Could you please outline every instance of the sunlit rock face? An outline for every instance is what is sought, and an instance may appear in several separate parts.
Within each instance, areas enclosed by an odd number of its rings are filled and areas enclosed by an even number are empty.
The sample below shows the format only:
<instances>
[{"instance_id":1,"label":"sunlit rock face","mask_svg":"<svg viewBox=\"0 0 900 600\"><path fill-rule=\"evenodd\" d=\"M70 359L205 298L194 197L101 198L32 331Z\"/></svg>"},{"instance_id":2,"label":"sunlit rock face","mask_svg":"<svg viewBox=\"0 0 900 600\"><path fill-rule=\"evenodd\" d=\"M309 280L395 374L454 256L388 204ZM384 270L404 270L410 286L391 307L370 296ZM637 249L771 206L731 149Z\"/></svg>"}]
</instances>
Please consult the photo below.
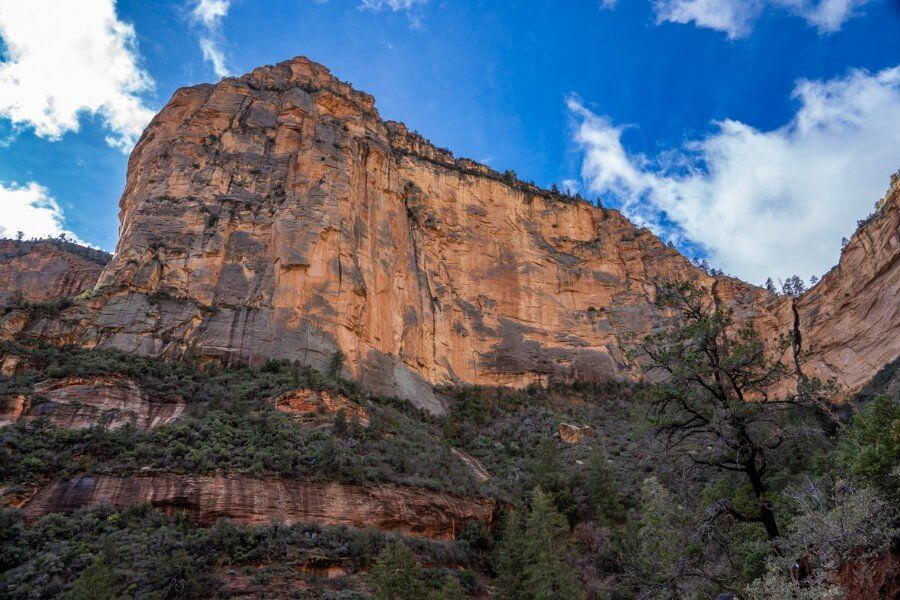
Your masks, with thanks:
<instances>
[{"instance_id":1,"label":"sunlit rock face","mask_svg":"<svg viewBox=\"0 0 900 600\"><path fill-rule=\"evenodd\" d=\"M324 369L335 350L344 352L346 372L374 394L403 397L434 413L444 409L432 386L449 383L522 386L535 382L635 378L640 372L626 355L629 336L645 334L663 321L653 303L658 283L696 278L735 308L739 318L755 320L769 339L794 327L791 301L733 279L708 277L645 229L637 228L617 212L552 194L435 147L399 123L382 121L371 97L337 80L322 66L299 58L218 83L180 89L149 126L131 156L120 212L121 227L116 256L103 271L93 297L64 312L62 318L24 320L11 314L0 325L5 337L21 334L156 355L192 355L236 364L284 357ZM811 368L854 387L897 354L896 198L883 215L852 239L839 269L797 302L805 348L814 350Z\"/></svg>"},{"instance_id":2,"label":"sunlit rock face","mask_svg":"<svg viewBox=\"0 0 900 600\"><path fill-rule=\"evenodd\" d=\"M479 521L490 528L497 509L496 501L488 499L466 498L410 487L388 485L364 486L277 479L258 479L248 477L157 475L128 477L84 476L52 482L27 501L22 510L26 519L32 522L44 514L69 511L86 506L109 505L118 509L144 504L148 504L170 514L180 513L204 526L210 526L224 518L240 524L253 525L273 523L314 523L324 525L344 525L441 540L453 540L467 522Z\"/></svg>"}]
</instances>

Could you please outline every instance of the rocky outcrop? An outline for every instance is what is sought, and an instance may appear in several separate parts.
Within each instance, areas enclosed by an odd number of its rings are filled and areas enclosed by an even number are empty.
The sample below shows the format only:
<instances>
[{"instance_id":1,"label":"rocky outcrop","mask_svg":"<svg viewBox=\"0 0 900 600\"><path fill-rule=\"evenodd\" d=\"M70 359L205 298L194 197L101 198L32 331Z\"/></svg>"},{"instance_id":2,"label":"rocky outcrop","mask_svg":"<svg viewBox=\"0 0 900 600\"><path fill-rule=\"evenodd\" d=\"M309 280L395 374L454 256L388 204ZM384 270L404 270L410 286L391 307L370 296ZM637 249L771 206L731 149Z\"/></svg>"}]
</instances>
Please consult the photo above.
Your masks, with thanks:
<instances>
[{"instance_id":1,"label":"rocky outcrop","mask_svg":"<svg viewBox=\"0 0 900 600\"><path fill-rule=\"evenodd\" d=\"M491 474L480 461L463 450L456 448L451 448L451 452L455 456L469 468L475 479L481 482L485 482L491 480Z\"/></svg>"},{"instance_id":2,"label":"rocky outcrop","mask_svg":"<svg viewBox=\"0 0 900 600\"><path fill-rule=\"evenodd\" d=\"M291 415L299 422L310 424L332 424L340 411L343 411L346 422L356 421L361 426L368 427L370 423L368 413L363 407L340 394L308 389L300 389L283 394L274 400L274 406L276 410Z\"/></svg>"},{"instance_id":3,"label":"rocky outcrop","mask_svg":"<svg viewBox=\"0 0 900 600\"><path fill-rule=\"evenodd\" d=\"M836 581L844 589L845 595L844 600L875 600L888 599L895 600L900 597L900 553L888 553L882 556L865 561L851 561L844 564L836 574Z\"/></svg>"},{"instance_id":4,"label":"rocky outcrop","mask_svg":"<svg viewBox=\"0 0 900 600\"><path fill-rule=\"evenodd\" d=\"M106 376L100 377L51 379L37 385L29 396L19 395L0 398L0 428L20 420L46 419L56 426L71 428L85 428L101 425L111 428L116 428L129 424L145 430L173 421L184 411L185 405L182 401L160 401L148 399L138 385L125 377Z\"/></svg>"},{"instance_id":5,"label":"rocky outcrop","mask_svg":"<svg viewBox=\"0 0 900 600\"><path fill-rule=\"evenodd\" d=\"M107 254L65 242L0 240L0 306L17 291L21 293L24 300L34 302L46 301L62 297L73 297L93 288L104 266L109 258Z\"/></svg>"},{"instance_id":6,"label":"rocky outcrop","mask_svg":"<svg viewBox=\"0 0 900 600\"><path fill-rule=\"evenodd\" d=\"M595 437L595 432L591 426L566 423L559 423L559 435L561 440L569 444L576 444L587 438L591 439Z\"/></svg>"},{"instance_id":7,"label":"rocky outcrop","mask_svg":"<svg viewBox=\"0 0 900 600\"><path fill-rule=\"evenodd\" d=\"M658 282L696 278L736 308L739 318L755 320L769 337L792 330L792 303L734 279L709 277L645 229L637 228L617 212L541 190L436 147L398 123L381 121L371 97L336 79L322 66L299 58L218 83L180 89L151 123L132 154L120 210L121 226L116 256L104 270L93 296L53 319L8 315L0 325L3 335L37 335L45 339L159 355L191 354L231 362L260 362L270 357L296 359L323 369L336 349L346 355L346 372L375 394L401 397L436 413L444 408L432 385L450 383L520 386L552 380L622 379L639 375L624 353L625 338L652 330L663 318L653 305ZM813 374L833 375L852 388L898 354L896 288L895 202L852 239L837 270L796 303L805 346L814 350Z\"/></svg>"},{"instance_id":8,"label":"rocky outcrop","mask_svg":"<svg viewBox=\"0 0 900 600\"><path fill-rule=\"evenodd\" d=\"M397 532L407 535L443 540L453 540L465 522L476 520L491 526L496 508L494 500L464 498L416 488L386 485L368 487L352 485L243 477L168 475L164 476L130 477L82 476L66 481L57 481L40 490L22 509L27 522L49 513L66 512L81 507L106 503L117 508L147 503L170 514L181 513L206 527L223 518L242 524L291 523L313 523L325 525L343 525Z\"/></svg>"}]
</instances>

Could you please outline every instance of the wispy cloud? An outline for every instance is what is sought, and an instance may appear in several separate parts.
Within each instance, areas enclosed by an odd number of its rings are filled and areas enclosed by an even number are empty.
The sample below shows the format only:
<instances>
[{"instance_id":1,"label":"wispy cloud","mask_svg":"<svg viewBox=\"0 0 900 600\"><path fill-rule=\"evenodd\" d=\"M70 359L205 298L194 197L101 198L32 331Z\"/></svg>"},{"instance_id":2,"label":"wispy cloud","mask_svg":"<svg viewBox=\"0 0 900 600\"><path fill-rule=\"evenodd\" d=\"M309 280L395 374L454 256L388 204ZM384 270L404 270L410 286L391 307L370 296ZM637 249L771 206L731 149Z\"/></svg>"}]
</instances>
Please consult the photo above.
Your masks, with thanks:
<instances>
[{"instance_id":1,"label":"wispy cloud","mask_svg":"<svg viewBox=\"0 0 900 600\"><path fill-rule=\"evenodd\" d=\"M390 10L396 12L405 12L412 28L417 28L421 26L422 22L418 9L427 4L428 0L361 0L360 4L360 8L376 12L384 10Z\"/></svg>"},{"instance_id":2,"label":"wispy cloud","mask_svg":"<svg viewBox=\"0 0 900 600\"><path fill-rule=\"evenodd\" d=\"M781 128L765 131L733 119L717 122L713 134L651 157L629 152L622 141L624 128L588 109L577 97L570 97L567 104L575 123L575 139L584 152L582 175L588 189L614 199L629 217L680 244L701 246L716 265L756 284L770 277L821 275L837 262L842 237L851 234L857 221L869 214L886 187L889 176L900 164L900 66L873 74L857 69L842 77L824 81L798 81L792 94L799 106L793 118Z\"/></svg>"},{"instance_id":3,"label":"wispy cloud","mask_svg":"<svg viewBox=\"0 0 900 600\"><path fill-rule=\"evenodd\" d=\"M729 39L738 39L750 34L755 23L765 9L785 10L803 19L821 33L830 33L839 30L845 22L852 18L863 5L867 4L870 0L655 0L654 5L657 22L671 22L684 24L693 23L697 26L725 32Z\"/></svg>"},{"instance_id":4,"label":"wispy cloud","mask_svg":"<svg viewBox=\"0 0 900 600\"><path fill-rule=\"evenodd\" d=\"M191 21L202 29L199 43L204 59L212 65L213 70L218 77L228 77L231 73L227 66L222 46L224 42L221 32L221 25L223 20L227 15L230 8L230 0L193 0L194 7L191 13Z\"/></svg>"},{"instance_id":5,"label":"wispy cloud","mask_svg":"<svg viewBox=\"0 0 900 600\"><path fill-rule=\"evenodd\" d=\"M91 2L56 2L52 0L0 0L0 33L7 50L6 60L0 64L0 117L8 119L15 128L31 127L38 136L54 140L71 131L78 131L82 113L99 115L110 134L106 139L109 145L129 151L153 115L140 95L153 88L153 79L141 68L134 27L118 19L113 0L98 0Z\"/></svg>"},{"instance_id":6,"label":"wispy cloud","mask_svg":"<svg viewBox=\"0 0 900 600\"><path fill-rule=\"evenodd\" d=\"M33 182L21 186L14 183L8 184L0 183L0 210L4 216L0 224L0 237L14 237L18 232L22 232L26 238L37 237L56 237L63 234L76 241L81 241L70 231L65 228L63 213L58 204L47 189Z\"/></svg>"}]
</instances>

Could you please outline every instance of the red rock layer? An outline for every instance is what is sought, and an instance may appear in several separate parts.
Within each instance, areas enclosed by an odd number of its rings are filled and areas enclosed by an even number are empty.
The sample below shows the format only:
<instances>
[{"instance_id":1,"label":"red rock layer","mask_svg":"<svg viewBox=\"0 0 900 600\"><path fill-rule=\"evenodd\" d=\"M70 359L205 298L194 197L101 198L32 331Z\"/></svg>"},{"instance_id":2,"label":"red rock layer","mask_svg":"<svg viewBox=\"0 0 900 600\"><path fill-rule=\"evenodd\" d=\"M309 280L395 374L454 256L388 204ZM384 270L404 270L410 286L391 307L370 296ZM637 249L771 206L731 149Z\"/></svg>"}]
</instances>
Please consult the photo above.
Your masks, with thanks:
<instances>
[{"instance_id":1,"label":"red rock layer","mask_svg":"<svg viewBox=\"0 0 900 600\"><path fill-rule=\"evenodd\" d=\"M313 523L325 525L346 525L359 528L372 527L379 530L397 532L407 535L443 540L453 539L465 522L477 519L490 527L495 515L496 505L493 500L464 498L416 488L386 485L367 487L334 483L320 483L278 479L257 479L245 477L163 475L142 477L81 476L67 481L57 481L40 490L22 509L27 521L33 521L45 514L105 503L117 508L147 503L171 514L181 512L206 527L223 518L243 524L286 523Z\"/></svg>"}]
</instances>

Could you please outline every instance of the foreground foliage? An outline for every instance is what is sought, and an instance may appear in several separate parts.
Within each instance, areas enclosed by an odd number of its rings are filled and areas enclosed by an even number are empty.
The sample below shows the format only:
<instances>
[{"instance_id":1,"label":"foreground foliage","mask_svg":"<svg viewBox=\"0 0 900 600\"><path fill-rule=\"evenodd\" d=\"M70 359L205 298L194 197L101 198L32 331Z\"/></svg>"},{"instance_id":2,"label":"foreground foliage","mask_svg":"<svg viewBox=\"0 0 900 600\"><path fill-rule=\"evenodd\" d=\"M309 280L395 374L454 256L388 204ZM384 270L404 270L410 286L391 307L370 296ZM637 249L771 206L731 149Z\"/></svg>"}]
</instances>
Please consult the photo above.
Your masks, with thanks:
<instances>
[{"instance_id":1,"label":"foreground foliage","mask_svg":"<svg viewBox=\"0 0 900 600\"><path fill-rule=\"evenodd\" d=\"M312 597L404 597L457 599L490 589L497 598L710 598L727 591L744 598L819 597L842 593L833 575L844 565L865 566L898 548L896 508L900 457L900 400L896 395L896 371L883 371L848 409L826 411L825 385L803 380L792 400L763 406L716 387L716 373L757 386L774 368L790 376L794 363L776 367L759 355L753 332L735 332L713 306L700 303L693 322L680 320L643 344L678 374L664 383L640 386L616 383L533 386L523 390L470 387L442 388L449 407L446 418L431 417L398 400L369 397L340 375L339 356L325 375L295 363L274 360L258 368L235 368L144 358L113 351L5 343L3 353L20 355L28 368L0 380L0 398L32 393L40 382L71 376L125 375L154 400L186 400L187 410L177 421L145 433L134 428L66 430L39 420L0 429L0 485L8 496L23 493L52 479L87 473L230 473L368 483L392 482L501 499L509 511L495 532L474 524L463 528L454 544L435 544L366 532L309 526L246 528L221 523L207 531L149 509L79 511L71 516L51 515L25 530L15 511L4 512L0 529L0 597L214 598L228 577L245 577L254 585L291 589L304 562L339 561L352 574L327 580L304 574ZM365 407L372 423L367 429L339 414L332 425L301 424L274 409L269 399L298 387L340 393ZM481 482L454 448L479 461L491 478ZM560 425L583 427L582 440L567 444L560 437ZM802 559L811 570L801 587L791 579L791 568ZM705 350L730 335L728 351L711 363Z\"/></svg>"}]
</instances>

